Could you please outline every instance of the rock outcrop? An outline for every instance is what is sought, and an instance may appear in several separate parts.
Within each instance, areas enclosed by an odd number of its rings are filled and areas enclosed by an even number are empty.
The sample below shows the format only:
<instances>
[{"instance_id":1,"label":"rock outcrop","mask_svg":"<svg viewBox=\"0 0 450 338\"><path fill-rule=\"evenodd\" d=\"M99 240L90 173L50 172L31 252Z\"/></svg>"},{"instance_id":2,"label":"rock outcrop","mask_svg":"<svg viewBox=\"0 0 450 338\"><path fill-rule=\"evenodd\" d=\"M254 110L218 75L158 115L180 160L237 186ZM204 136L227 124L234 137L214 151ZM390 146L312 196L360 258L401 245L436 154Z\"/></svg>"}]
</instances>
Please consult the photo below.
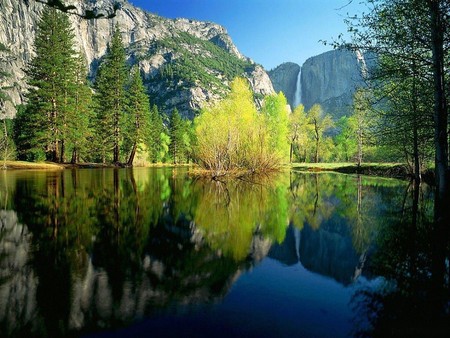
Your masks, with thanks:
<instances>
[{"instance_id":1,"label":"rock outcrop","mask_svg":"<svg viewBox=\"0 0 450 338\"><path fill-rule=\"evenodd\" d=\"M85 56L89 66L91 79L95 77L96 72L112 35L114 25L119 25L126 50L129 64L138 64L143 72L150 97L165 111L169 111L176 107L186 116L191 116L206 103L223 97L228 92L228 85L234 76L243 76L249 79L256 94L273 93L273 88L267 75L263 69L240 53L223 27L213 23L182 19L166 19L150 13L133 6L125 0L120 0L121 8L113 19L103 19L87 20L74 15L69 16L73 26L78 47ZM24 93L26 89L24 69L34 55L33 45L38 20L44 8L42 4L33 1L13 0L0 0L0 42L10 49L10 56L4 65L10 74L5 83L14 87L9 91L14 105L25 102ZM94 1L70 0L66 4L75 4L80 11L92 8L112 8L116 0L98 0ZM7 115L14 116L14 111L10 105ZM170 67L172 72L164 72ZM188 73L178 71L188 69Z\"/></svg>"},{"instance_id":2,"label":"rock outcrop","mask_svg":"<svg viewBox=\"0 0 450 338\"><path fill-rule=\"evenodd\" d=\"M335 120L342 116L350 114L353 97L356 88L363 86L363 74L366 70L365 61L361 54L344 50L334 50L310 58L303 64L302 69L301 83L302 87L302 102L307 110L316 103L320 103L325 112L333 116Z\"/></svg>"},{"instance_id":3,"label":"rock outcrop","mask_svg":"<svg viewBox=\"0 0 450 338\"><path fill-rule=\"evenodd\" d=\"M283 91L288 99L289 104L293 107L300 102L304 105L306 110L310 109L313 104L320 104L325 112L333 116L335 120L342 116L350 114L355 89L364 85L363 80L368 67L365 56L358 52L353 52L345 50L334 50L309 58L302 66L292 63L284 63L268 73L276 91ZM300 81L297 81L300 73Z\"/></svg>"},{"instance_id":4,"label":"rock outcrop","mask_svg":"<svg viewBox=\"0 0 450 338\"><path fill-rule=\"evenodd\" d=\"M288 102L291 106L291 108L294 107L295 95L297 88L297 78L300 71L300 67L297 63L287 62L278 66L274 69L269 71L268 73L271 80L274 88L276 92L282 91L285 95Z\"/></svg>"}]
</instances>

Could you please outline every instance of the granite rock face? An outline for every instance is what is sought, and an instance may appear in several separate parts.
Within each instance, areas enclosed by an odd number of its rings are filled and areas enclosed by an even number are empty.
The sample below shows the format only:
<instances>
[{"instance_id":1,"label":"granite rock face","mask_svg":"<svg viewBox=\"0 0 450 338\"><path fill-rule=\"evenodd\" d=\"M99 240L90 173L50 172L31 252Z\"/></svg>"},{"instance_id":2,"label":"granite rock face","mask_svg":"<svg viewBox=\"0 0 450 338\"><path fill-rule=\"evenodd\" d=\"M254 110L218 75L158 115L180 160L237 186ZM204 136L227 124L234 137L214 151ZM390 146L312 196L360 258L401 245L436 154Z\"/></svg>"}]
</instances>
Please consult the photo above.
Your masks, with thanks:
<instances>
[{"instance_id":1,"label":"granite rock face","mask_svg":"<svg viewBox=\"0 0 450 338\"><path fill-rule=\"evenodd\" d=\"M291 106L291 108L294 106L295 96L297 88L297 78L300 71L300 67L298 64L290 62L286 62L269 71L268 73L273 85L275 91L277 92L282 91L285 95L288 102Z\"/></svg>"},{"instance_id":2,"label":"granite rock face","mask_svg":"<svg viewBox=\"0 0 450 338\"><path fill-rule=\"evenodd\" d=\"M130 66L138 63L143 73L150 97L165 111L169 111L176 107L183 114L190 117L205 104L223 97L227 92L229 83L235 74L228 71L228 64L222 65L210 61L218 58L216 53L223 53L231 63L239 65L243 71L239 75L248 78L255 92L261 94L273 93L273 87L265 71L240 53L223 27L213 23L182 19L166 19L137 8L125 0L119 0L121 8L112 19L85 20L75 15L69 15L74 31L78 47L87 60L91 78L95 78L96 72L112 35L114 26L119 25ZM34 1L14 0L0 0L0 42L10 49L8 60L3 65L11 75L5 79L5 85L14 85L9 92L12 99L6 110L7 115L14 116L15 112L13 106L24 102L26 89L24 68L34 55L34 40L37 23L45 6ZM117 0L67 0L65 5L74 4L80 13L93 8L110 10ZM163 76L163 70L169 65L192 70L189 79L184 74L170 78ZM206 85L202 79L212 80L216 81L218 85ZM186 63L193 60L197 63Z\"/></svg>"},{"instance_id":3,"label":"granite rock face","mask_svg":"<svg viewBox=\"0 0 450 338\"><path fill-rule=\"evenodd\" d=\"M307 59L301 67L294 63L284 63L268 73L276 91L283 91L292 107L299 103L303 104L308 111L315 103L320 104L325 112L333 116L334 119L338 119L342 116L351 114L354 90L364 85L364 78L369 68L367 57L358 52L352 52L345 50L333 50Z\"/></svg>"},{"instance_id":4,"label":"granite rock face","mask_svg":"<svg viewBox=\"0 0 450 338\"><path fill-rule=\"evenodd\" d=\"M310 58L303 64L302 69L301 81L302 91L302 102L307 110L314 104L319 103L325 112L333 116L335 120L342 116L350 114L353 100L353 95L356 89L364 85L363 78L367 68L364 57L359 52L352 52L345 50L334 50Z\"/></svg>"}]
</instances>

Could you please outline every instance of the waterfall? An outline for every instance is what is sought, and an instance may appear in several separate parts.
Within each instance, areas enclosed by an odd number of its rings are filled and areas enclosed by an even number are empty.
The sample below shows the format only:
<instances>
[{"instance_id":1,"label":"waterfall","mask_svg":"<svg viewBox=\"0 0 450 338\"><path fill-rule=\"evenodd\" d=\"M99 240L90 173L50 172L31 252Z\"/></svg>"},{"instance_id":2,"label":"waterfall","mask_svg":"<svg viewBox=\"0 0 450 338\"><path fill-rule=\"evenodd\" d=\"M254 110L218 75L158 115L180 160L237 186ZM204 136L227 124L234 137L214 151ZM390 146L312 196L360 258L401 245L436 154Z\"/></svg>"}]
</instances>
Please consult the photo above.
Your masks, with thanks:
<instances>
[{"instance_id":1,"label":"waterfall","mask_svg":"<svg viewBox=\"0 0 450 338\"><path fill-rule=\"evenodd\" d=\"M297 77L297 78L295 93L293 104L295 106L291 108L294 109L301 103L301 66L300 68Z\"/></svg>"}]
</instances>

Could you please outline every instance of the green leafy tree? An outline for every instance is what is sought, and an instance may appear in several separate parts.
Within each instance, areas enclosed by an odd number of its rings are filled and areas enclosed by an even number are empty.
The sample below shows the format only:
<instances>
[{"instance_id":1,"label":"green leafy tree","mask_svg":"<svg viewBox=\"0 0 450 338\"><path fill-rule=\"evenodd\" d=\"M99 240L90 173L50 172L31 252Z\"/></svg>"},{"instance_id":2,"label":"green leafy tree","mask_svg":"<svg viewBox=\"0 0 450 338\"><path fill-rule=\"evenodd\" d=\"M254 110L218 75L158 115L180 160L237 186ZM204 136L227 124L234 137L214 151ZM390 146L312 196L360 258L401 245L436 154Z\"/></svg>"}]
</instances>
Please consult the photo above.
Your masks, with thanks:
<instances>
[{"instance_id":1,"label":"green leafy tree","mask_svg":"<svg viewBox=\"0 0 450 338\"><path fill-rule=\"evenodd\" d=\"M289 149L288 136L289 132L288 117L288 104L286 98L282 92L281 93L265 96L263 106L262 113L265 118L264 125L267 130L269 140L268 147L269 152L276 158L276 161L282 162L286 162L289 156Z\"/></svg>"},{"instance_id":2,"label":"green leafy tree","mask_svg":"<svg viewBox=\"0 0 450 338\"><path fill-rule=\"evenodd\" d=\"M356 157L357 161L357 165L360 166L363 160L363 150L364 146L368 143L369 137L369 129L371 121L370 114L370 100L368 91L360 88L356 90L354 94L353 105L353 115L349 119L349 125L354 129L356 141L357 149Z\"/></svg>"},{"instance_id":3,"label":"green leafy tree","mask_svg":"<svg viewBox=\"0 0 450 338\"><path fill-rule=\"evenodd\" d=\"M434 139L434 155L436 184L435 219L438 228L447 229L450 222L450 212L448 206L450 201L449 137L448 106L448 87L449 79L447 70L450 64L448 44L450 33L447 28L450 24L450 2L446 0L375 0L370 0L370 11L349 21L349 29L353 34L353 42L346 45L354 49L361 49L377 53L381 60L390 61L381 64L377 74L377 79L392 80L395 85L406 80L411 84L405 88L410 94L403 93L403 97L409 97L410 114L404 120L412 125L415 179L421 179L418 174L419 158L417 149L419 145L419 128L413 127L430 124L429 131ZM423 94L418 85L423 80L426 84L424 88L431 88L429 97L433 105L431 119L422 119L418 99Z\"/></svg>"},{"instance_id":4,"label":"green leafy tree","mask_svg":"<svg viewBox=\"0 0 450 338\"><path fill-rule=\"evenodd\" d=\"M196 138L195 157L202 167L212 172L213 176L220 176L232 171L239 172L260 172L278 168L282 159L280 153L288 156L287 125L287 114L286 107L281 107L285 99L281 96L277 96L267 99L267 106L264 113L259 114L253 100L253 94L246 80L241 78L236 78L231 84L231 91L225 99L210 107L204 109L195 120L195 134ZM269 127L269 121L276 125Z\"/></svg>"},{"instance_id":5,"label":"green leafy tree","mask_svg":"<svg viewBox=\"0 0 450 338\"><path fill-rule=\"evenodd\" d=\"M323 111L320 105L316 104L311 107L307 114L308 125L309 124L312 131L312 135L314 142L314 162L317 163L319 162L320 154L320 149L326 144L325 132L332 128L334 124L330 115L324 115Z\"/></svg>"},{"instance_id":6,"label":"green leafy tree","mask_svg":"<svg viewBox=\"0 0 450 338\"><path fill-rule=\"evenodd\" d=\"M150 103L143 84L139 68L136 65L132 70L130 83L128 90L128 115L127 119L128 123L127 134L127 138L131 145L131 149L127 165L132 166L138 146L143 146L148 138L150 118Z\"/></svg>"},{"instance_id":7,"label":"green leafy tree","mask_svg":"<svg viewBox=\"0 0 450 338\"><path fill-rule=\"evenodd\" d=\"M128 76L125 51L122 40L120 31L118 26L116 26L106 55L99 69L96 81L96 101L98 128L97 132L100 138L101 156L103 162L106 162L108 152L112 150L112 163L120 163L120 147L124 137L124 129L126 105L126 93L125 88Z\"/></svg>"},{"instance_id":8,"label":"green leafy tree","mask_svg":"<svg viewBox=\"0 0 450 338\"><path fill-rule=\"evenodd\" d=\"M308 135L308 127L306 114L304 110L304 106L300 103L289 116L288 124L289 126L289 131L290 153L289 158L291 163L293 162L295 150L300 151L306 152L307 141ZM305 154L304 159L307 158Z\"/></svg>"},{"instance_id":9,"label":"green leafy tree","mask_svg":"<svg viewBox=\"0 0 450 338\"><path fill-rule=\"evenodd\" d=\"M347 162L353 159L357 151L356 127L356 123L355 118L351 117L344 116L339 119L337 123L337 127L339 131L335 138L336 146L336 159L339 161L345 161Z\"/></svg>"},{"instance_id":10,"label":"green leafy tree","mask_svg":"<svg viewBox=\"0 0 450 338\"><path fill-rule=\"evenodd\" d=\"M30 134L23 137L30 137L30 146L34 149L42 146L47 158L58 163L64 161L66 140L68 133L67 129L74 103L74 93L76 89L76 52L74 48L74 35L66 15L54 9L45 9L39 22L35 42L36 57L31 62L28 68L28 82L31 87L28 95L29 107L26 111L33 115L31 119L36 128L29 128Z\"/></svg>"}]
</instances>

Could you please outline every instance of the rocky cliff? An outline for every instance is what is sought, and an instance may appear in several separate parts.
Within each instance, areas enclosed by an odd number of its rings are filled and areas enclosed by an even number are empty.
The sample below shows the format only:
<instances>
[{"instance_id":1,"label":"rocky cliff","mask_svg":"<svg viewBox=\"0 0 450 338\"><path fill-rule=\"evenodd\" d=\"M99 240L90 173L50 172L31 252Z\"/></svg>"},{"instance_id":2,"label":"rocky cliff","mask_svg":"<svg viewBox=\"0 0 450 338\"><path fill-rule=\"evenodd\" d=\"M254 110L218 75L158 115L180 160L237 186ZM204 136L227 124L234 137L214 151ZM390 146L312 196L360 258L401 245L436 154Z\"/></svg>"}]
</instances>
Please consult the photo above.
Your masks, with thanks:
<instances>
[{"instance_id":1,"label":"rocky cliff","mask_svg":"<svg viewBox=\"0 0 450 338\"><path fill-rule=\"evenodd\" d=\"M125 0L68 0L65 5L75 4L79 10L98 8L112 8L115 2L121 2L121 8L112 19L85 20L75 15L70 15L79 49L86 57L90 71L90 76L94 77L111 37L114 25L119 24L126 50L129 64L139 64L145 78L145 82L151 99L167 112L176 107L186 116L190 116L208 102L216 100L224 96L228 89L229 82L236 76L243 76L248 78L256 94L268 94L274 91L267 73L261 67L242 55L232 42L225 29L217 24L183 19L166 19L142 10L130 4ZM0 0L0 42L7 46L11 53L4 65L11 75L7 80L6 85L13 85L10 94L14 105L24 102L25 80L24 68L34 55L33 46L37 23L44 6L34 1L12 0ZM8 115L15 114L10 105Z\"/></svg>"},{"instance_id":2,"label":"rocky cliff","mask_svg":"<svg viewBox=\"0 0 450 338\"><path fill-rule=\"evenodd\" d=\"M355 89L363 85L363 74L366 70L366 66L364 58L361 53L344 50L333 50L308 59L302 67L301 86L302 84L302 102L307 110L314 104L317 103L321 104L325 112L329 113L336 119L342 116L350 113Z\"/></svg>"},{"instance_id":3,"label":"rocky cliff","mask_svg":"<svg viewBox=\"0 0 450 338\"><path fill-rule=\"evenodd\" d=\"M353 100L353 93L357 87L363 86L363 79L368 66L366 59L361 53L342 50L334 50L309 58L300 68L297 64L286 63L281 65L269 72L270 77L274 85L275 90L284 92L291 106L295 105L295 93L299 91L300 102L305 106L306 111L314 104L320 104L326 113L330 114L336 119L344 115L349 115L351 112L351 107ZM300 82L296 82L300 71Z\"/></svg>"},{"instance_id":4,"label":"rocky cliff","mask_svg":"<svg viewBox=\"0 0 450 338\"><path fill-rule=\"evenodd\" d=\"M282 91L285 95L289 104L291 105L291 108L294 107L295 96L297 88L297 81L298 75L300 71L300 67L297 63L287 62L278 66L274 69L269 71L268 74L272 82L274 88L276 92Z\"/></svg>"}]
</instances>

